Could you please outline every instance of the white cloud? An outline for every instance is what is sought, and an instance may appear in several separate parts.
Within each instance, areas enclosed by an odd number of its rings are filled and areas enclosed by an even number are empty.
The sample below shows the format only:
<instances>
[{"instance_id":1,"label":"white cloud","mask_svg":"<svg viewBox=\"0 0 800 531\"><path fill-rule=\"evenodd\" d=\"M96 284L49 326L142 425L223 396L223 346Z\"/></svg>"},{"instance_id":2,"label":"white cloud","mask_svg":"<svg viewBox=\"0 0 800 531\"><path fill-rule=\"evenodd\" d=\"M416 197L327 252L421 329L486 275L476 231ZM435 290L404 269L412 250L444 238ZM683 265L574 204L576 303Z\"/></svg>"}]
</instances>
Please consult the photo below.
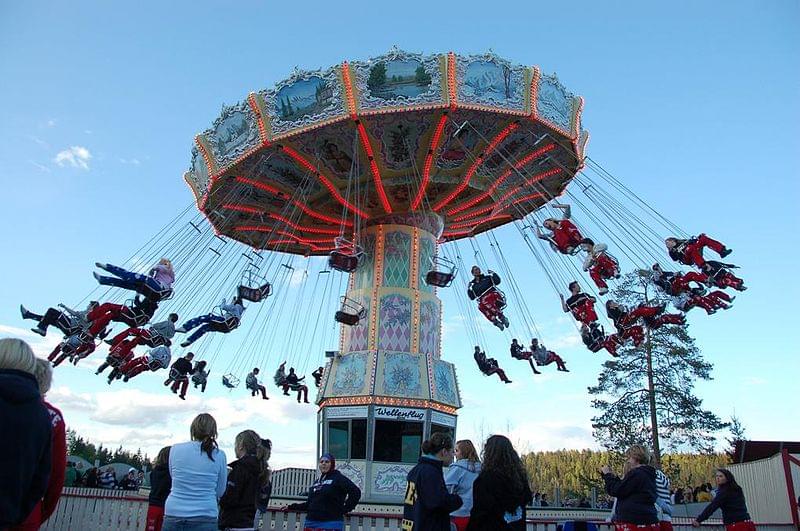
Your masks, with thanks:
<instances>
[{"instance_id":1,"label":"white cloud","mask_svg":"<svg viewBox=\"0 0 800 531\"><path fill-rule=\"evenodd\" d=\"M59 152L54 159L55 163L62 167L68 165L75 168L79 168L85 170L89 170L89 161L91 160L92 156L88 149L82 146L73 146Z\"/></svg>"},{"instance_id":2,"label":"white cloud","mask_svg":"<svg viewBox=\"0 0 800 531\"><path fill-rule=\"evenodd\" d=\"M45 124L46 127L51 128L55 126L58 120L50 118L52 119L48 119Z\"/></svg>"},{"instance_id":3,"label":"white cloud","mask_svg":"<svg viewBox=\"0 0 800 531\"><path fill-rule=\"evenodd\" d=\"M139 166L141 163L140 159L134 158L128 159L122 158L118 159L122 164Z\"/></svg>"}]
</instances>

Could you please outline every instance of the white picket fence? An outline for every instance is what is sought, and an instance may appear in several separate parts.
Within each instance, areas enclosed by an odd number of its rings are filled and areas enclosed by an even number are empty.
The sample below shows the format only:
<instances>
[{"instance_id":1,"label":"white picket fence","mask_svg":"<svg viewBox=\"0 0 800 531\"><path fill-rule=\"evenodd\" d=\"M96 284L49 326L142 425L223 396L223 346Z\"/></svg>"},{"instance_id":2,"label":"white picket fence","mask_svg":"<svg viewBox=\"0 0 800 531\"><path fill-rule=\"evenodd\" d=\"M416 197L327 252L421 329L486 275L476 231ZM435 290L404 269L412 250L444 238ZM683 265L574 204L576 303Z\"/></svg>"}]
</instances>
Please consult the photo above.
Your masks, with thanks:
<instances>
[{"instance_id":1,"label":"white picket fence","mask_svg":"<svg viewBox=\"0 0 800 531\"><path fill-rule=\"evenodd\" d=\"M123 491L111 491L100 489L65 488L56 510L52 516L41 529L47 531L142 531L145 527L148 502L146 497ZM561 510L556 513L549 510L544 518L537 517L538 509L528 510L535 517L528 520L527 531L557 531L558 524L570 520L592 520L598 525L599 531L613 531L613 526L596 520L597 516L579 509ZM351 531L400 531L402 517L397 514L377 514L356 512L346 518L346 530ZM260 529L264 531L301 531L306 514L293 511L283 511L276 507L267 513ZM691 521L685 517L674 521L674 530L679 531L691 531ZM759 531L790 531L792 525L758 525ZM723 531L723 526L717 524L703 526L703 531Z\"/></svg>"}]
</instances>

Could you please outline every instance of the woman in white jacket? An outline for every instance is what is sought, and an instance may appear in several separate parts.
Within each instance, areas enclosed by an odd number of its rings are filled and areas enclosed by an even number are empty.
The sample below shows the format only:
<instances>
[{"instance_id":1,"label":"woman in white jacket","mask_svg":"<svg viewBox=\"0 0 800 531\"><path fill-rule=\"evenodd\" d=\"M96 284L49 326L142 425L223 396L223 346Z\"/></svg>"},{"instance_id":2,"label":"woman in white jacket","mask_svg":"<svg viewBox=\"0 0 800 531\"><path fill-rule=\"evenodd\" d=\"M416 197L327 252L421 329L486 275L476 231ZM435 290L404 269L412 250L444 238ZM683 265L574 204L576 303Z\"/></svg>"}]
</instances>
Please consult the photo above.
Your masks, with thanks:
<instances>
[{"instance_id":1,"label":"woman in white jacket","mask_svg":"<svg viewBox=\"0 0 800 531\"><path fill-rule=\"evenodd\" d=\"M449 466L445 474L445 481L448 491L461 497L463 504L460 508L451 513L451 521L458 531L465 531L468 524L473 502L473 483L481 471L481 464L476 450L471 440L461 440L456 443L455 450L455 462Z\"/></svg>"}]
</instances>

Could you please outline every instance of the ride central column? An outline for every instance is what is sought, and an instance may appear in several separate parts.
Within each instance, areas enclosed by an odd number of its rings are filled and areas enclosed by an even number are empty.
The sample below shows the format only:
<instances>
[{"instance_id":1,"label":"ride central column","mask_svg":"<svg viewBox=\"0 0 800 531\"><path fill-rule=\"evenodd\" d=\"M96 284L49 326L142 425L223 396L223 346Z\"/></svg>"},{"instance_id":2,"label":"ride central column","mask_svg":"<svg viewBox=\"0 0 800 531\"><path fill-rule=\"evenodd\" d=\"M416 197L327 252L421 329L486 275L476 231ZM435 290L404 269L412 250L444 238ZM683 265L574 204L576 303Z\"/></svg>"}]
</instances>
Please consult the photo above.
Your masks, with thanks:
<instances>
[{"instance_id":1,"label":"ride central column","mask_svg":"<svg viewBox=\"0 0 800 531\"><path fill-rule=\"evenodd\" d=\"M396 501L404 494L406 473L417 461L422 441L436 431L455 433L456 411L461 406L454 365L440 359L441 331L441 304L433 287L425 284L425 276L432 266L442 228L442 219L436 214L407 213L390 215L370 221L361 233L360 243L364 249L364 257L357 271L351 274L347 298L365 309L365 315L356 326L342 326L339 351L327 366L319 397L319 450L334 453L339 469L359 485L366 501Z\"/></svg>"}]
</instances>

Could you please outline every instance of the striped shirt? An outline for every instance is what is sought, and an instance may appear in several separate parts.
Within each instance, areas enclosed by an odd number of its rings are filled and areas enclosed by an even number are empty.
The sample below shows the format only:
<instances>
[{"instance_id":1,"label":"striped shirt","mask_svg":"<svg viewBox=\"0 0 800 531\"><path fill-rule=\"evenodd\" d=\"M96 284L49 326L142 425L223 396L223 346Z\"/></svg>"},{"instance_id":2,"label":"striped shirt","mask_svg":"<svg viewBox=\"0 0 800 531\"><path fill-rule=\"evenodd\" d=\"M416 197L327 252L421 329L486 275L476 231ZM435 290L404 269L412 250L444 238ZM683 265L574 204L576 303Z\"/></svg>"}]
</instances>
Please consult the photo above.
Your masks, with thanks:
<instances>
[{"instance_id":1,"label":"striped shirt","mask_svg":"<svg viewBox=\"0 0 800 531\"><path fill-rule=\"evenodd\" d=\"M669 478L659 469L656 469L656 476L655 480L656 484L656 496L657 494L656 504L660 521L671 521L672 507L670 496L670 490L671 486Z\"/></svg>"}]
</instances>

